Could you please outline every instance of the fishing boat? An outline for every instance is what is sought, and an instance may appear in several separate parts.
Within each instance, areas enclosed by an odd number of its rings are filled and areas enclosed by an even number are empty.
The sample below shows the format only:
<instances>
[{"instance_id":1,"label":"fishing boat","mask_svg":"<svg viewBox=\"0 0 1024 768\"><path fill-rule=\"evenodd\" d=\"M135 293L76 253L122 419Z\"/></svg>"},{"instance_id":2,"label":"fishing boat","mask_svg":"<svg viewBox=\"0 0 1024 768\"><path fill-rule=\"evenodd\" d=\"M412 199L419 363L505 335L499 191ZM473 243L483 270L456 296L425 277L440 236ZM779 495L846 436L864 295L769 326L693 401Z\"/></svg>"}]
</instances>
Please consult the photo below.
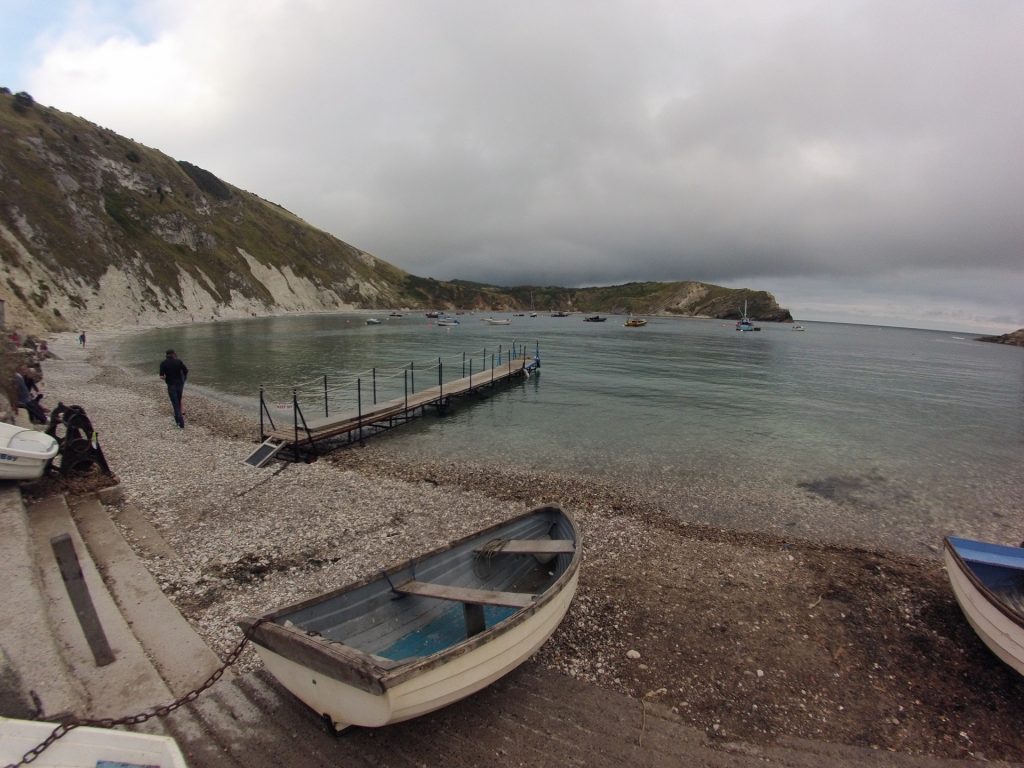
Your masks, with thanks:
<instances>
[{"instance_id":1,"label":"fishing boat","mask_svg":"<svg viewBox=\"0 0 1024 768\"><path fill-rule=\"evenodd\" d=\"M403 317L403 313L397 311L393 311L389 313L388 317L391 318L399 318Z\"/></svg>"},{"instance_id":2,"label":"fishing boat","mask_svg":"<svg viewBox=\"0 0 1024 768\"><path fill-rule=\"evenodd\" d=\"M624 323L624 327L641 327L646 326L648 321L643 318L628 318Z\"/></svg>"},{"instance_id":3,"label":"fishing boat","mask_svg":"<svg viewBox=\"0 0 1024 768\"><path fill-rule=\"evenodd\" d=\"M450 317L445 317L437 319L435 325L442 327L449 327L456 326L460 325L460 321L456 318Z\"/></svg>"},{"instance_id":4,"label":"fishing boat","mask_svg":"<svg viewBox=\"0 0 1024 768\"><path fill-rule=\"evenodd\" d=\"M553 313L552 312L551 317L556 317L560 318L569 316L569 313L562 311L557 311Z\"/></svg>"},{"instance_id":5,"label":"fishing boat","mask_svg":"<svg viewBox=\"0 0 1024 768\"><path fill-rule=\"evenodd\" d=\"M507 318L503 318L499 319L491 317L488 317L483 320L492 325L510 325L511 320Z\"/></svg>"},{"instance_id":6,"label":"fishing boat","mask_svg":"<svg viewBox=\"0 0 1024 768\"><path fill-rule=\"evenodd\" d=\"M747 313L747 302L745 299L742 317L737 322L735 327L737 331L747 332L752 331L760 331L759 327L754 326L753 322L749 317Z\"/></svg>"},{"instance_id":7,"label":"fishing boat","mask_svg":"<svg viewBox=\"0 0 1024 768\"><path fill-rule=\"evenodd\" d=\"M584 318L584 322L605 322L607 318L597 315L589 316Z\"/></svg>"},{"instance_id":8,"label":"fishing boat","mask_svg":"<svg viewBox=\"0 0 1024 768\"><path fill-rule=\"evenodd\" d=\"M336 731L352 725L377 727L410 719L451 704L483 688L514 669L536 651L561 623L576 590L581 556L581 538L573 517L556 506L542 506L348 585L305 601L240 621L270 673Z\"/></svg>"},{"instance_id":9,"label":"fishing boat","mask_svg":"<svg viewBox=\"0 0 1024 768\"><path fill-rule=\"evenodd\" d=\"M0 480L29 480L41 477L47 465L57 454L59 450L58 442L48 434L31 429L0 422Z\"/></svg>"},{"instance_id":10,"label":"fishing boat","mask_svg":"<svg viewBox=\"0 0 1024 768\"><path fill-rule=\"evenodd\" d=\"M69 731L31 761L34 766L69 768L103 766L153 766L161 768L188 768L177 744L172 737L82 726ZM54 731L56 723L11 719L0 716L0 764L15 765L28 752L40 744Z\"/></svg>"},{"instance_id":11,"label":"fishing boat","mask_svg":"<svg viewBox=\"0 0 1024 768\"><path fill-rule=\"evenodd\" d=\"M367 325L377 325L381 324L381 320L377 318L369 318L365 321Z\"/></svg>"},{"instance_id":12,"label":"fishing boat","mask_svg":"<svg viewBox=\"0 0 1024 768\"><path fill-rule=\"evenodd\" d=\"M795 324L797 325L792 326L791 330L796 331L805 331L805 329L802 325L798 324Z\"/></svg>"},{"instance_id":13,"label":"fishing boat","mask_svg":"<svg viewBox=\"0 0 1024 768\"><path fill-rule=\"evenodd\" d=\"M944 554L945 566L956 598L966 618L981 639L995 655L1024 676L1024 548L947 536L945 540Z\"/></svg>"}]
</instances>

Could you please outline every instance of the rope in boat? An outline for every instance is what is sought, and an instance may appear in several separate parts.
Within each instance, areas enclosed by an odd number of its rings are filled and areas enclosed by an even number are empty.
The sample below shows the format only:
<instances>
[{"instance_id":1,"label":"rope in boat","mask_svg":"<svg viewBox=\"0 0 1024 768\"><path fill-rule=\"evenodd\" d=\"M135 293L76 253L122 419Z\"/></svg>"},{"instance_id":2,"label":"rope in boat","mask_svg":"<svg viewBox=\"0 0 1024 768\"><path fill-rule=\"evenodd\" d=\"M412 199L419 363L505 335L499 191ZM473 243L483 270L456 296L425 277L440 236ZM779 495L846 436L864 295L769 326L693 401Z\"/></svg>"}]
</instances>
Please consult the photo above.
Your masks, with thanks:
<instances>
[{"instance_id":1,"label":"rope in boat","mask_svg":"<svg viewBox=\"0 0 1024 768\"><path fill-rule=\"evenodd\" d=\"M77 727L83 726L109 729L119 725L137 725L154 718L167 716L185 704L193 701L202 693L218 681L229 667L236 663L256 628L268 619L260 618L247 630L237 645L228 653L220 667L216 670L198 687L167 704L149 709L141 713L117 718L106 718L92 719L73 716L58 724L46 739L25 753L19 762L7 764L4 768L18 768L34 761L55 742Z\"/></svg>"},{"instance_id":2,"label":"rope in boat","mask_svg":"<svg viewBox=\"0 0 1024 768\"><path fill-rule=\"evenodd\" d=\"M479 548L474 554L473 567L475 575L482 579L490 578L493 570L492 563L493 557L501 551L509 540L506 538L496 538L488 541Z\"/></svg>"}]
</instances>

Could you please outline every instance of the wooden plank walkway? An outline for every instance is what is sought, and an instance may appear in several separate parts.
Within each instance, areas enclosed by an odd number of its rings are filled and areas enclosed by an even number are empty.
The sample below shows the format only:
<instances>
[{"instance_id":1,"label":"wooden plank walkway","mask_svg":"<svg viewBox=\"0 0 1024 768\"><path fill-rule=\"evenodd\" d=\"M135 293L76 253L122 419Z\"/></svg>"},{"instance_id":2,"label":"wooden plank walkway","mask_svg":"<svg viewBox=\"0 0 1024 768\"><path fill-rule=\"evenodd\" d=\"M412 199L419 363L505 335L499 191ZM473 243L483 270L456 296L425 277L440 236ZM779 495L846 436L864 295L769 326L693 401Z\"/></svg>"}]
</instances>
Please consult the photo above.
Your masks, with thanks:
<instances>
[{"instance_id":1,"label":"wooden plank walkway","mask_svg":"<svg viewBox=\"0 0 1024 768\"><path fill-rule=\"evenodd\" d=\"M525 353L503 364L462 378L424 389L404 397L373 405L359 413L350 411L332 416L306 419L305 426L299 421L296 440L296 429L294 423L277 427L265 433L265 438L292 446L312 445L319 441L335 438L371 427L393 426L396 421L403 423L422 413L427 406L445 407L450 399L459 397L509 381L515 377L527 375L539 366L539 361Z\"/></svg>"}]
</instances>

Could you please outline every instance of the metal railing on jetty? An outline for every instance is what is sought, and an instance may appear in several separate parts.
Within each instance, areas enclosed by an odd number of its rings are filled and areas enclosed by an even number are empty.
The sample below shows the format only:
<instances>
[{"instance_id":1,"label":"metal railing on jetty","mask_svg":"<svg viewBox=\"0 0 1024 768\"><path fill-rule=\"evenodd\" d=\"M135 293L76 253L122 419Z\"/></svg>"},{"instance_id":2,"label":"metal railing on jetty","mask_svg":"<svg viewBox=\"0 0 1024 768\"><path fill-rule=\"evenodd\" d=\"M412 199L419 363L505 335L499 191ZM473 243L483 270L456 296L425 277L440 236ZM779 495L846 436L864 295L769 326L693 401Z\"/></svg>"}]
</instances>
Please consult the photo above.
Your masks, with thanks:
<instances>
[{"instance_id":1,"label":"metal railing on jetty","mask_svg":"<svg viewBox=\"0 0 1024 768\"><path fill-rule=\"evenodd\" d=\"M516 377L528 377L540 367L539 343L535 343L532 356L525 346L514 343L509 347L502 345L497 348L407 364L396 368L374 368L334 381L326 375L287 387L260 386L260 437L262 444L245 462L260 467L287 446L295 460L316 455L339 444L350 444L405 423L433 408L442 414L454 399L479 393Z\"/></svg>"}]
</instances>

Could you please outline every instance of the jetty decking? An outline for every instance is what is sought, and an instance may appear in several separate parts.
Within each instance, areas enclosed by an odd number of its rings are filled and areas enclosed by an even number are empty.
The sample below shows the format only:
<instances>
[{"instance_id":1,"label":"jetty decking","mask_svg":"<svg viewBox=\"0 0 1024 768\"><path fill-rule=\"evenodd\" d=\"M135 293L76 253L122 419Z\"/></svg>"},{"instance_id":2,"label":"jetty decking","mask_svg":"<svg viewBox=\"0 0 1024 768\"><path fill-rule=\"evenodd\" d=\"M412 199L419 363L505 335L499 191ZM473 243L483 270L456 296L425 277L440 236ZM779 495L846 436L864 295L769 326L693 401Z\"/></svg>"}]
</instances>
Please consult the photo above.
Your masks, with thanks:
<instances>
[{"instance_id":1,"label":"jetty decking","mask_svg":"<svg viewBox=\"0 0 1024 768\"><path fill-rule=\"evenodd\" d=\"M262 466L284 449L295 460L319 454L339 445L357 442L421 416L431 407L442 413L453 400L475 394L517 378L527 378L540 367L539 349L532 354L523 347L514 347L506 352L500 349L492 355L488 367L486 354L478 370L474 371L475 358L462 356L462 371L467 374L445 383L443 360L431 365L436 371L437 384L415 391L415 376L434 375L433 371L408 367L399 369L402 382L402 395L380 402L377 381L388 378L395 380L396 373L378 377L378 369L372 369L372 377L358 377L347 385L349 400L354 391L355 403L331 413L331 396L338 394L338 386L332 391L324 376L322 389L317 391L318 405L311 405L307 390L307 405L301 405L298 387L293 389L286 420L279 415L280 424L275 424L265 390L260 392L260 432L262 443L245 461L253 466ZM321 409L324 415L312 415Z\"/></svg>"}]
</instances>

